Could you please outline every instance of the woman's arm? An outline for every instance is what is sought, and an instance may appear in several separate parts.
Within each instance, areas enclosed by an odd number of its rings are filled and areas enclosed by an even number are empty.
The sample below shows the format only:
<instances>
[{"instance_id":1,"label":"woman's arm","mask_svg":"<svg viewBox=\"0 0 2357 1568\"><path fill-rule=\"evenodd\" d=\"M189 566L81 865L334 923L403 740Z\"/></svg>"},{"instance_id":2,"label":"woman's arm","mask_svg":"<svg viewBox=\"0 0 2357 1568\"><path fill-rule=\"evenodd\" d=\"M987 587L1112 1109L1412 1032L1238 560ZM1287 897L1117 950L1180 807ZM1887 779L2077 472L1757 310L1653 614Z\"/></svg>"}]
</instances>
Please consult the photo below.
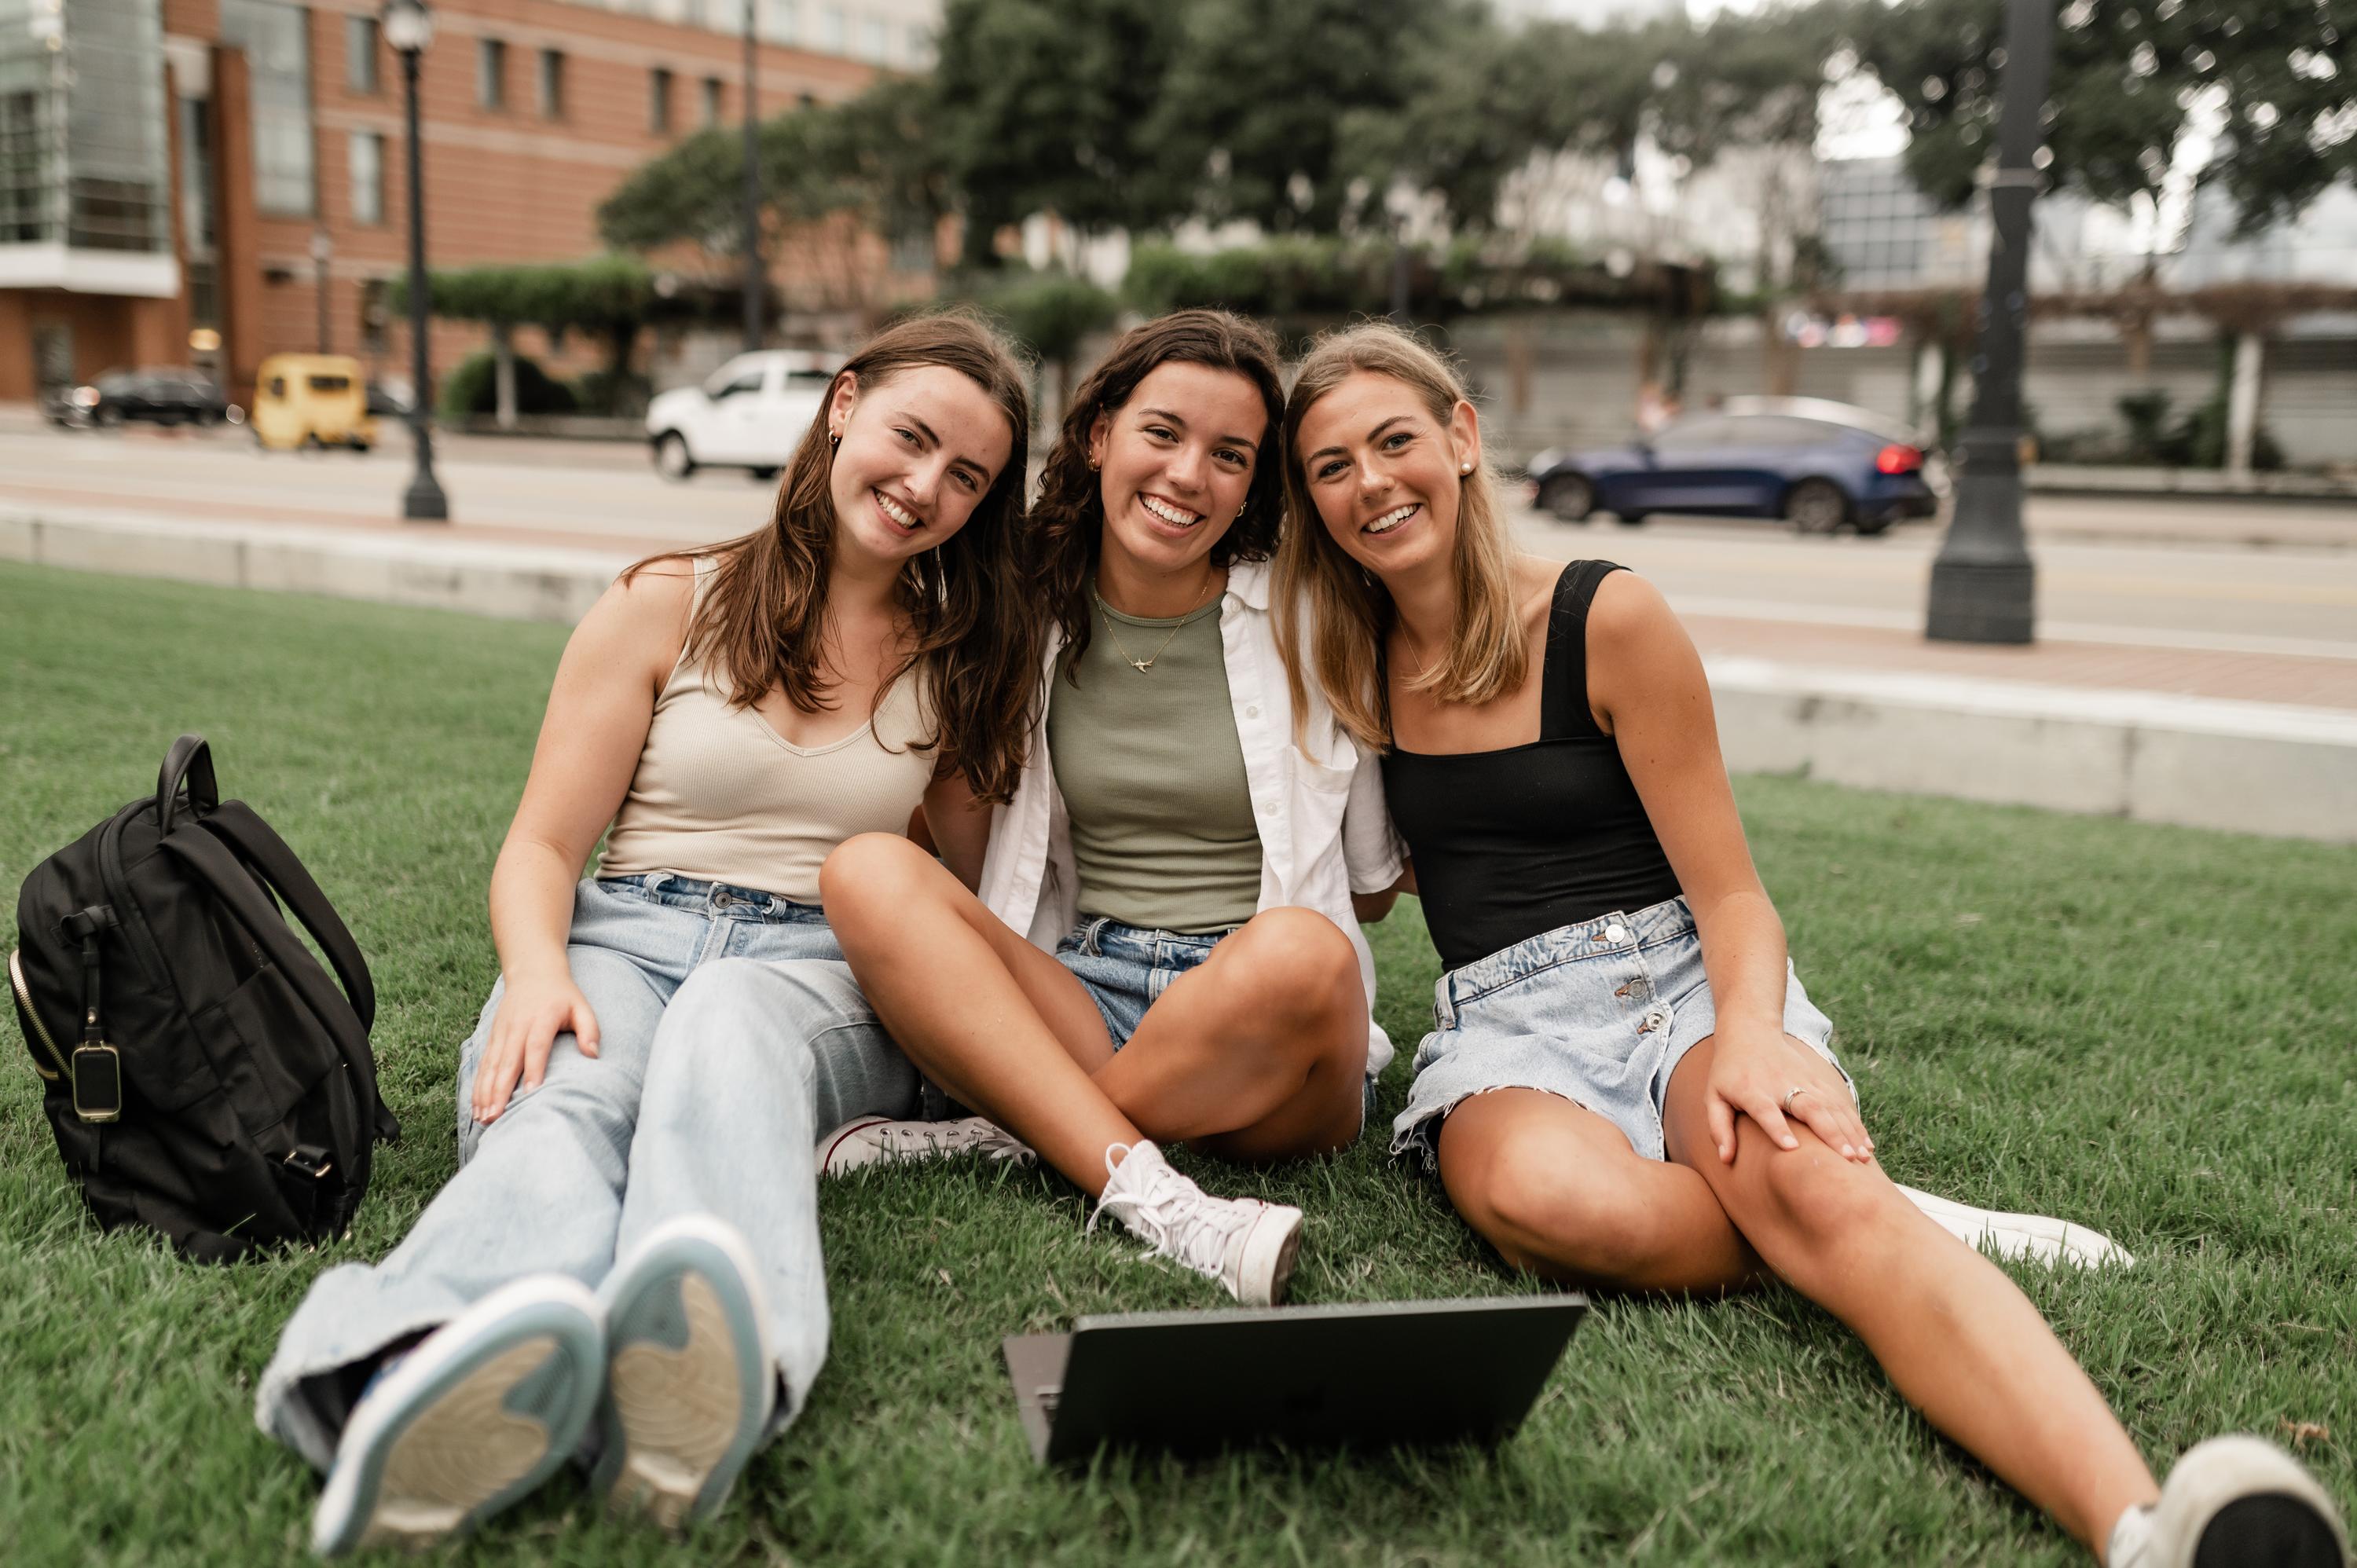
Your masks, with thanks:
<instances>
[{"instance_id":1,"label":"woman's arm","mask_svg":"<svg viewBox=\"0 0 2357 1568\"><path fill-rule=\"evenodd\" d=\"M1631 573L1615 572L1598 585L1587 624L1588 693L1600 723L1611 734L1695 916L1717 1017L1708 1119L1721 1159L1733 1160L1735 1115L1748 1114L1782 1147L1798 1146L1785 1122L1782 1100L1795 1084L1812 1090L1791 1112L1834 1148L1863 1161L1872 1147L1837 1071L1782 1032L1788 955L1783 928L1754 867L1720 753L1710 694L1698 653L1657 589Z\"/></svg>"},{"instance_id":2,"label":"woman's arm","mask_svg":"<svg viewBox=\"0 0 2357 1568\"><path fill-rule=\"evenodd\" d=\"M490 885L490 918L506 989L471 1090L474 1119L487 1123L501 1113L516 1088L537 1089L557 1034L571 1030L586 1056L597 1055L597 1023L572 978L566 958L574 888L600 834L616 815L635 771L660 692L683 641L694 577L683 563L665 562L608 589L571 635L555 677L522 797L498 858Z\"/></svg>"},{"instance_id":3,"label":"woman's arm","mask_svg":"<svg viewBox=\"0 0 2357 1568\"><path fill-rule=\"evenodd\" d=\"M925 793L921 815L933 841L929 844L947 867L970 890L977 890L986 852L994 809L990 804L976 800L963 775L954 769L932 781Z\"/></svg>"}]
</instances>

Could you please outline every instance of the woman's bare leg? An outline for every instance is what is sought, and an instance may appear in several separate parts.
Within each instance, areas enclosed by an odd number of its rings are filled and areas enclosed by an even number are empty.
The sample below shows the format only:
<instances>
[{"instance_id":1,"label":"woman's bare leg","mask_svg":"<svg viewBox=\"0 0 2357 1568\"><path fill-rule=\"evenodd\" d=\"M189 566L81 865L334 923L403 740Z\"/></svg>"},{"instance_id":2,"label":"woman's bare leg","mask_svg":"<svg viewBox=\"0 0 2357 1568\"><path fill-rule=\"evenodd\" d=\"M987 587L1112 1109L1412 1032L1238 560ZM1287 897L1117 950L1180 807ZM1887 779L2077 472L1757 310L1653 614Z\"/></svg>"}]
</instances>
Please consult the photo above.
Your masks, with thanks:
<instances>
[{"instance_id":1,"label":"woman's bare leg","mask_svg":"<svg viewBox=\"0 0 2357 1568\"><path fill-rule=\"evenodd\" d=\"M1334 922L1312 910L1281 908L1264 911L1219 943L1200 966L1178 979L1152 1004L1127 1045L1094 1073L1096 1082L1131 1121L1156 1141L1189 1141L1224 1157L1254 1162L1340 1149L1358 1135L1362 1116L1368 1025L1367 1004L1354 949Z\"/></svg>"},{"instance_id":2,"label":"woman's bare leg","mask_svg":"<svg viewBox=\"0 0 2357 1568\"><path fill-rule=\"evenodd\" d=\"M822 898L828 919L872 1007L910 1060L950 1093L1027 1141L1059 1171L1090 1194L1102 1193L1107 1180L1106 1150L1146 1136L1099 1088L1090 1070L1114 1055L1101 1016L1078 979L999 919L940 864L904 838L881 833L858 835L835 849L822 871Z\"/></svg>"},{"instance_id":3,"label":"woman's bare leg","mask_svg":"<svg viewBox=\"0 0 2357 1568\"><path fill-rule=\"evenodd\" d=\"M1799 1122L1790 1123L1801 1147L1780 1151L1748 1118L1737 1121L1738 1154L1731 1165L1718 1161L1706 1117L1706 1088L1714 1041L1706 1039L1690 1052L1671 1078L1665 1118L1670 1157L1699 1172L1744 1237L1773 1272L1858 1334L1902 1395L1931 1423L2100 1554L2119 1514L2158 1495L2151 1472L2096 1389L2026 1297L1999 1269L1917 1211L1877 1165L1844 1160Z\"/></svg>"},{"instance_id":4,"label":"woman's bare leg","mask_svg":"<svg viewBox=\"0 0 2357 1568\"><path fill-rule=\"evenodd\" d=\"M1737 1230L1702 1176L1682 1165L1643 1158L1609 1121L1562 1097L1530 1089L1502 1089L1459 1101L1442 1122L1437 1146L1441 1178L1457 1209L1512 1266L1587 1287L1643 1291L1717 1291L1741 1288L1762 1278L1761 1261Z\"/></svg>"}]
</instances>

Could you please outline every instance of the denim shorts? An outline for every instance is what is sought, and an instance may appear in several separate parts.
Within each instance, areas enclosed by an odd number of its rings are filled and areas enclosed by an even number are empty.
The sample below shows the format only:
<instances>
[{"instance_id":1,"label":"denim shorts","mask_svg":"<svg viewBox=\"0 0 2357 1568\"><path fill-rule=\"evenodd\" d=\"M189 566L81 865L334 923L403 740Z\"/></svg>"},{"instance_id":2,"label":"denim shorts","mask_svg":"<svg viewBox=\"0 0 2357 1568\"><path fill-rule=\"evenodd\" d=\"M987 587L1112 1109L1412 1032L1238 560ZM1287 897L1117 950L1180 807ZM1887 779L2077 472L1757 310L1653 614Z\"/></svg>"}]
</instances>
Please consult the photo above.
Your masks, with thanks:
<instances>
[{"instance_id":1,"label":"denim shorts","mask_svg":"<svg viewBox=\"0 0 2357 1568\"><path fill-rule=\"evenodd\" d=\"M1436 986L1435 1029L1418 1046L1408 1104L1394 1122L1393 1154L1419 1150L1428 1169L1436 1166L1440 1122L1464 1099L1493 1090L1522 1087L1562 1096L1607 1119L1647 1158L1664 1159L1663 1109L1671 1076L1687 1051L1716 1031L1715 1006L1691 910L1683 896L1631 914L1619 912L1538 935L1444 974ZM1832 1024L1809 1000L1788 962L1782 1029L1821 1054L1857 1091L1830 1048Z\"/></svg>"},{"instance_id":2,"label":"denim shorts","mask_svg":"<svg viewBox=\"0 0 2357 1568\"><path fill-rule=\"evenodd\" d=\"M1176 979L1204 963L1218 942L1241 927L1197 935L1137 928L1103 917L1083 916L1078 928L1060 941L1055 957L1079 980L1102 1015L1116 1052L1125 1046L1143 1020L1148 1008ZM1362 1099L1362 1129L1372 1110L1374 1085L1369 1078Z\"/></svg>"}]
</instances>

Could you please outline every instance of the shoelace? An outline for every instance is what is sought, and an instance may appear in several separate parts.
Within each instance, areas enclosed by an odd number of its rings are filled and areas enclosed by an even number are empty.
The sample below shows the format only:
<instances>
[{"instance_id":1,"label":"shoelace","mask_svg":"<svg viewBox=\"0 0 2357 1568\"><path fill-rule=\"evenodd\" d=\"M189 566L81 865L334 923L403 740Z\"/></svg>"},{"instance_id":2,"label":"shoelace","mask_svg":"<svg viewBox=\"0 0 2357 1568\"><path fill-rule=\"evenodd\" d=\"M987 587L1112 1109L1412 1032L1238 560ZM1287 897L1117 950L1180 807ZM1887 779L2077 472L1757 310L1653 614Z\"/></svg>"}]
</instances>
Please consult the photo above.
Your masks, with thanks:
<instances>
[{"instance_id":1,"label":"shoelace","mask_svg":"<svg viewBox=\"0 0 2357 1568\"><path fill-rule=\"evenodd\" d=\"M1090 1232L1107 1209L1115 1209L1148 1244L1143 1258L1166 1257L1214 1280L1222 1274L1230 1238L1253 1221L1255 1213L1243 1204L1210 1197L1165 1164L1151 1173L1143 1193L1106 1192L1083 1229ZM1125 1158L1131 1145L1109 1146L1106 1160L1109 1176L1117 1173L1116 1151ZM1163 1212L1166 1203L1179 1210L1175 1216Z\"/></svg>"},{"instance_id":2,"label":"shoelace","mask_svg":"<svg viewBox=\"0 0 2357 1568\"><path fill-rule=\"evenodd\" d=\"M911 1127L879 1129L878 1141L885 1152L896 1157L923 1157L971 1151L992 1156L1026 1160L1032 1151L1008 1133L992 1123L979 1129L956 1123L920 1123Z\"/></svg>"}]
</instances>

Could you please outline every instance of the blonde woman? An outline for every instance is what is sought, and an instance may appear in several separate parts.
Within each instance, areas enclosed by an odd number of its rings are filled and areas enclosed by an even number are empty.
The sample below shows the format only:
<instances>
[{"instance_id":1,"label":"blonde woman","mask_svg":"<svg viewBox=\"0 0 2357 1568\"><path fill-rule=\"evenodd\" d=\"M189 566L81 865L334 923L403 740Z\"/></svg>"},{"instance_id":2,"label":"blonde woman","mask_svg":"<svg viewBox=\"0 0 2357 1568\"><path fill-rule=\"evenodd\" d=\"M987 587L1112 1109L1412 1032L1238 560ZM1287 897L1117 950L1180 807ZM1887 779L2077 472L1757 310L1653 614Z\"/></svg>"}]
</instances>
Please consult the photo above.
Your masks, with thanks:
<instances>
[{"instance_id":1,"label":"blonde woman","mask_svg":"<svg viewBox=\"0 0 2357 1568\"><path fill-rule=\"evenodd\" d=\"M1321 690L1342 725L1383 757L1386 791L1446 972L1393 1146L1436 1167L1458 1211L1516 1266L1611 1288L1717 1291L1778 1276L1858 1332L1906 1399L2112 1565L2340 1564L2346 1546L2330 1499L2297 1463L2256 1438L2218 1438L2185 1455L2162 1489L2086 1376L2007 1276L1932 1219L1885 1176L1820 1012L1793 975L1780 919L1755 872L1719 754L1708 690L1694 647L1656 589L1609 563L1548 563L1513 550L1483 457L1479 415L1452 369L1409 335L1380 323L1328 337L1307 356L1287 403L1287 492L1297 519L1279 554L1279 592L1311 607L1312 638L1289 650L1297 690Z\"/></svg>"}]
</instances>

